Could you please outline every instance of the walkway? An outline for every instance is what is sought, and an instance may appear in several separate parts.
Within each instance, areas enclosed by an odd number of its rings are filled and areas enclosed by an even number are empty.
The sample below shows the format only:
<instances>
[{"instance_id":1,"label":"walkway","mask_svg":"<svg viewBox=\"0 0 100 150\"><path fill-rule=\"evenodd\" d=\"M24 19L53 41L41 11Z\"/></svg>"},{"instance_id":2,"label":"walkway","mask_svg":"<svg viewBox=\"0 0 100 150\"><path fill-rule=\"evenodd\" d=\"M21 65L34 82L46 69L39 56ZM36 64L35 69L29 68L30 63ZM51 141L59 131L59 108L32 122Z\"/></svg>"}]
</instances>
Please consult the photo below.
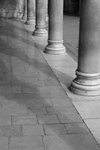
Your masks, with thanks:
<instances>
[{"instance_id":1,"label":"walkway","mask_svg":"<svg viewBox=\"0 0 100 150\"><path fill-rule=\"evenodd\" d=\"M95 100L93 97L89 98L76 95L71 93L68 89L68 87L75 76L76 63L77 59L78 27L78 18L65 17L64 29L68 33L64 34L65 44L66 45L68 54L67 53L63 55L59 56L48 55L43 53L43 50L46 44L47 39L43 38L35 37L31 36L34 27L24 25L23 22L16 20L1 19L0 22L0 150L100 150L100 131L99 129L100 125L99 121L100 115L100 102ZM96 100L100 100L100 97L97 97ZM69 24L65 25L66 21ZM76 33L76 38L74 38Z\"/></svg>"}]
</instances>

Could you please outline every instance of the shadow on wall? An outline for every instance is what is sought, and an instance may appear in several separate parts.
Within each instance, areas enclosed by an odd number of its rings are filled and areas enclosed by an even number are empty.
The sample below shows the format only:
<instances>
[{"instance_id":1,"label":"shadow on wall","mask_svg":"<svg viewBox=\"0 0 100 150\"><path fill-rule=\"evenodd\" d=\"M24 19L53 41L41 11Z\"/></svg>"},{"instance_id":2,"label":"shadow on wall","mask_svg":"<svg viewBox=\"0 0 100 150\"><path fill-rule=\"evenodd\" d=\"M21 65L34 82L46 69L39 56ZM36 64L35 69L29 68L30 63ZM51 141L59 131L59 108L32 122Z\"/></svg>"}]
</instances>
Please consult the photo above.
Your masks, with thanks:
<instances>
[{"instance_id":1,"label":"shadow on wall","mask_svg":"<svg viewBox=\"0 0 100 150\"><path fill-rule=\"evenodd\" d=\"M24 0L0 0L0 17L11 18L22 18L23 14L23 8Z\"/></svg>"},{"instance_id":2,"label":"shadow on wall","mask_svg":"<svg viewBox=\"0 0 100 150\"><path fill-rule=\"evenodd\" d=\"M79 0L64 0L64 13L67 14L72 14L79 15Z\"/></svg>"}]
</instances>

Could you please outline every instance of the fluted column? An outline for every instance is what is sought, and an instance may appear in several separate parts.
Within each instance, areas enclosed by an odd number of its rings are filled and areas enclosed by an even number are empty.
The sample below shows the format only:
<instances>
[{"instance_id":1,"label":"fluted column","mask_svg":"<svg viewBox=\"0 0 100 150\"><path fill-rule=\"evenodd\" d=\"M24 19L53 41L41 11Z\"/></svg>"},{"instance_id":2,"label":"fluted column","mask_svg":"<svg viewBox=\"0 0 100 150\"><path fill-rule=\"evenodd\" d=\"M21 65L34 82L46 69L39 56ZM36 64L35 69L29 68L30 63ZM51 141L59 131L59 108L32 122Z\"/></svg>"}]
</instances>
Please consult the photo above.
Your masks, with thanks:
<instances>
[{"instance_id":1,"label":"fluted column","mask_svg":"<svg viewBox=\"0 0 100 150\"><path fill-rule=\"evenodd\" d=\"M46 1L48 0L36 0L36 15L35 20L36 18L36 24L35 29L33 33L33 35L40 36L47 36L46 23Z\"/></svg>"},{"instance_id":2,"label":"fluted column","mask_svg":"<svg viewBox=\"0 0 100 150\"><path fill-rule=\"evenodd\" d=\"M30 25L35 23L35 6L34 8L35 4L35 0L27 0L27 19L26 24Z\"/></svg>"},{"instance_id":3,"label":"fluted column","mask_svg":"<svg viewBox=\"0 0 100 150\"><path fill-rule=\"evenodd\" d=\"M98 0L81 0L80 19L80 28L79 41L79 45L78 64L78 68L76 71L76 77L73 81L70 88L73 93L84 95L100 95L100 1Z\"/></svg>"},{"instance_id":4,"label":"fluted column","mask_svg":"<svg viewBox=\"0 0 100 150\"><path fill-rule=\"evenodd\" d=\"M27 20L27 0L24 0L24 4L23 11L23 15L22 19L25 20Z\"/></svg>"},{"instance_id":5,"label":"fluted column","mask_svg":"<svg viewBox=\"0 0 100 150\"><path fill-rule=\"evenodd\" d=\"M65 46L63 44L63 0L49 0L48 3L49 8L48 12L49 16L49 31L48 44L45 49L45 53L54 54L60 54L65 53L66 49L65 51Z\"/></svg>"}]
</instances>

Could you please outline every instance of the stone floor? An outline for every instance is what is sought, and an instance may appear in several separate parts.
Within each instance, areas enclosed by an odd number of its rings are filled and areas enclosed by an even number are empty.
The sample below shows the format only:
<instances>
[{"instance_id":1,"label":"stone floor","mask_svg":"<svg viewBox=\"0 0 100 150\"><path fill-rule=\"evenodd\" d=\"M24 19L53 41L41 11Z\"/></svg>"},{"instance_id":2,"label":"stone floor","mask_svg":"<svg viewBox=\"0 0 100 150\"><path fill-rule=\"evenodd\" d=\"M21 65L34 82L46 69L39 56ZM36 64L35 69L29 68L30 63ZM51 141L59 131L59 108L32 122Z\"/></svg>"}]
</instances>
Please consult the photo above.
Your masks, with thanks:
<instances>
[{"instance_id":1,"label":"stone floor","mask_svg":"<svg viewBox=\"0 0 100 150\"><path fill-rule=\"evenodd\" d=\"M78 17L66 16L64 18L64 44L65 44L67 53L59 56L48 55L43 52L44 48L47 43L47 37L42 38L38 37L32 37L32 31L34 30L34 26L27 26L20 20L0 19L0 150L66 150L100 150L100 114L99 116L100 108L100 97L85 97L76 95L70 92L68 88L71 82L75 76L75 70L77 66L77 58L78 36L78 27L79 21Z\"/></svg>"}]
</instances>

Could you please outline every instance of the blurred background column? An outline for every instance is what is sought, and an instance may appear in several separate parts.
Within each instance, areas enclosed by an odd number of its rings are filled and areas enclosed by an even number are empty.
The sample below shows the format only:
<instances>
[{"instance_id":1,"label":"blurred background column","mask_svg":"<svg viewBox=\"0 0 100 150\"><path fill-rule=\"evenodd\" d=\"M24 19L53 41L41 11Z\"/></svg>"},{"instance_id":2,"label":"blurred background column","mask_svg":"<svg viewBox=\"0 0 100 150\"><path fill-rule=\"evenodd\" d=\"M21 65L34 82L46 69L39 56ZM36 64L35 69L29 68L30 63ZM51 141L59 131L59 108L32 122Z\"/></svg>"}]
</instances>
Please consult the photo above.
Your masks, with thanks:
<instances>
[{"instance_id":1,"label":"blurred background column","mask_svg":"<svg viewBox=\"0 0 100 150\"><path fill-rule=\"evenodd\" d=\"M47 0L36 0L36 14L35 18L36 22L35 29L33 33L33 35L38 36L47 36L46 23L46 8Z\"/></svg>"},{"instance_id":2,"label":"blurred background column","mask_svg":"<svg viewBox=\"0 0 100 150\"><path fill-rule=\"evenodd\" d=\"M63 44L63 0L49 0L48 3L49 8L48 6L49 22L49 30L48 37L49 35L48 40L48 45L46 47L44 52L46 53L53 54L60 54L65 53L66 50L64 45Z\"/></svg>"},{"instance_id":3,"label":"blurred background column","mask_svg":"<svg viewBox=\"0 0 100 150\"><path fill-rule=\"evenodd\" d=\"M35 23L35 0L27 0L27 19L26 24L30 25Z\"/></svg>"}]
</instances>

